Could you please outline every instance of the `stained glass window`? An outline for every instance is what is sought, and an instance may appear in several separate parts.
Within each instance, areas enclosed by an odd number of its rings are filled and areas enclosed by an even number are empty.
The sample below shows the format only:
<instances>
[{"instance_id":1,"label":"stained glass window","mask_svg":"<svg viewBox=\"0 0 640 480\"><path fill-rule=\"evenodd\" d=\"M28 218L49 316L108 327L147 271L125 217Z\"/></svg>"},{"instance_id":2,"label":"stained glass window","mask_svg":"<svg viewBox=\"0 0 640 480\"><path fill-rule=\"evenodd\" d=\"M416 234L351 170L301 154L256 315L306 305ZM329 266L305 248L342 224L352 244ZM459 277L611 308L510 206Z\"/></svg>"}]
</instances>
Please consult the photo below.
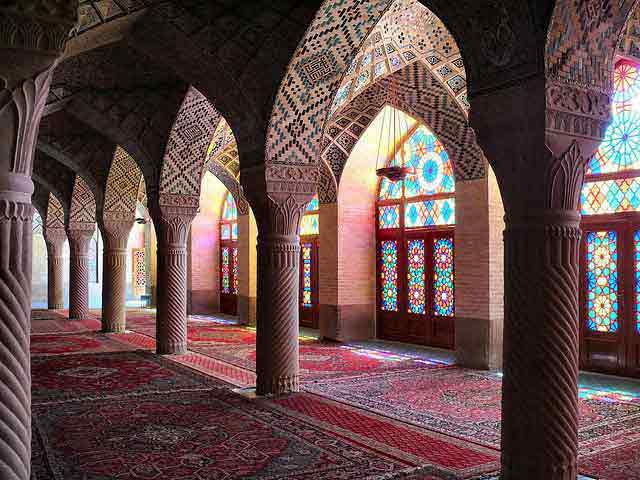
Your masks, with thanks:
<instances>
[{"instance_id":1,"label":"stained glass window","mask_svg":"<svg viewBox=\"0 0 640 480\"><path fill-rule=\"evenodd\" d=\"M614 71L614 94L612 100L612 120L596 153L589 163L586 170L587 177L581 194L582 210L583 215L607 214L634 211L640 211L640 182L638 177L631 177L612 179L611 177L604 181L598 181L597 174L616 174L640 169L640 77L637 63L626 60L618 62Z\"/></svg>"},{"instance_id":2,"label":"stained glass window","mask_svg":"<svg viewBox=\"0 0 640 480\"><path fill-rule=\"evenodd\" d=\"M237 216L238 216L236 204L231 193L228 192L223 206L223 210L222 219L225 221L233 221L237 220Z\"/></svg>"},{"instance_id":3,"label":"stained glass window","mask_svg":"<svg viewBox=\"0 0 640 480\"><path fill-rule=\"evenodd\" d=\"M231 268L230 261L231 263L230 254L230 250L227 246L222 249L221 273L222 271L222 292L226 294L231 293Z\"/></svg>"},{"instance_id":4,"label":"stained glass window","mask_svg":"<svg viewBox=\"0 0 640 480\"><path fill-rule=\"evenodd\" d=\"M455 224L455 198L435 200L428 200L408 203L405 208L405 228L429 227Z\"/></svg>"},{"instance_id":5,"label":"stained glass window","mask_svg":"<svg viewBox=\"0 0 640 480\"><path fill-rule=\"evenodd\" d=\"M233 282L232 293L237 295L238 291L238 251L237 247L232 249L233 273Z\"/></svg>"},{"instance_id":6,"label":"stained glass window","mask_svg":"<svg viewBox=\"0 0 640 480\"><path fill-rule=\"evenodd\" d=\"M452 163L443 145L426 126L420 125L413 131L394 157L388 160L387 166L400 166L404 157L404 165L411 169L411 173L403 180L396 182L383 178L380 182L378 200L387 203L396 199L400 205L403 199L409 199L420 197L425 200L410 202L404 207L405 228L422 228L455 225L455 186ZM379 208L378 212L380 228L391 228L394 212L388 208ZM424 197L435 196L438 198L429 199Z\"/></svg>"},{"instance_id":7,"label":"stained glass window","mask_svg":"<svg viewBox=\"0 0 640 480\"><path fill-rule=\"evenodd\" d=\"M434 239L433 263L434 261L433 281L434 313L439 316L454 316L454 251L453 240L449 238Z\"/></svg>"},{"instance_id":8,"label":"stained glass window","mask_svg":"<svg viewBox=\"0 0 640 480\"><path fill-rule=\"evenodd\" d=\"M592 331L605 332L616 332L618 328L618 298L617 235L615 231L599 231L597 232L588 232L586 236L587 256L587 294L588 326Z\"/></svg>"},{"instance_id":9,"label":"stained glass window","mask_svg":"<svg viewBox=\"0 0 640 480\"><path fill-rule=\"evenodd\" d=\"M634 233L634 261L635 289L636 325L636 329L640 334L640 229Z\"/></svg>"},{"instance_id":10,"label":"stained glass window","mask_svg":"<svg viewBox=\"0 0 640 480\"><path fill-rule=\"evenodd\" d=\"M317 194L308 205L305 214L302 219L301 223L300 232L300 236L319 235L319 200Z\"/></svg>"},{"instance_id":11,"label":"stained glass window","mask_svg":"<svg viewBox=\"0 0 640 480\"><path fill-rule=\"evenodd\" d=\"M384 206L378 207L379 229L386 229L399 228L400 224L400 215L399 211L400 207L397 205L392 205L388 206Z\"/></svg>"},{"instance_id":12,"label":"stained glass window","mask_svg":"<svg viewBox=\"0 0 640 480\"><path fill-rule=\"evenodd\" d=\"M380 263L381 307L383 311L398 311L398 292L397 288L398 272L398 243L395 241L384 241L380 243Z\"/></svg>"},{"instance_id":13,"label":"stained glass window","mask_svg":"<svg viewBox=\"0 0 640 480\"><path fill-rule=\"evenodd\" d=\"M313 245L310 243L302 243L302 261L303 265L302 276L302 305L307 308L312 307L312 253Z\"/></svg>"},{"instance_id":14,"label":"stained glass window","mask_svg":"<svg viewBox=\"0 0 640 480\"><path fill-rule=\"evenodd\" d=\"M229 224L222 224L221 227L221 239L223 240L227 240L231 239L231 225Z\"/></svg>"},{"instance_id":15,"label":"stained glass window","mask_svg":"<svg viewBox=\"0 0 640 480\"><path fill-rule=\"evenodd\" d=\"M411 240L407 242L407 257L408 267L407 271L408 289L408 309L409 313L418 314L424 314L426 305L425 268L425 244L424 240Z\"/></svg>"}]
</instances>

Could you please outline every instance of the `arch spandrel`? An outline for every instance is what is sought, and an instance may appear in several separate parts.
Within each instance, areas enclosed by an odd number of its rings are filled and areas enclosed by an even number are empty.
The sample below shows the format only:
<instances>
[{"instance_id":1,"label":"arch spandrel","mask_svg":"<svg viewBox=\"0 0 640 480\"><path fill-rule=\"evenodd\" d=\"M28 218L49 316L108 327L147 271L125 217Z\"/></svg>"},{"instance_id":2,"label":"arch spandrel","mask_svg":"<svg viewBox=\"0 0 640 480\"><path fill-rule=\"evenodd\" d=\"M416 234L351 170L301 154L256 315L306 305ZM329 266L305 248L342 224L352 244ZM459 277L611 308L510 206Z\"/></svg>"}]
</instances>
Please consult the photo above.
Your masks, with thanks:
<instances>
[{"instance_id":1,"label":"arch spandrel","mask_svg":"<svg viewBox=\"0 0 640 480\"><path fill-rule=\"evenodd\" d=\"M96 221L96 203L94 195L91 189L85 180L80 175L76 175L72 196L69 220L69 227L74 228L94 226Z\"/></svg>"}]
</instances>

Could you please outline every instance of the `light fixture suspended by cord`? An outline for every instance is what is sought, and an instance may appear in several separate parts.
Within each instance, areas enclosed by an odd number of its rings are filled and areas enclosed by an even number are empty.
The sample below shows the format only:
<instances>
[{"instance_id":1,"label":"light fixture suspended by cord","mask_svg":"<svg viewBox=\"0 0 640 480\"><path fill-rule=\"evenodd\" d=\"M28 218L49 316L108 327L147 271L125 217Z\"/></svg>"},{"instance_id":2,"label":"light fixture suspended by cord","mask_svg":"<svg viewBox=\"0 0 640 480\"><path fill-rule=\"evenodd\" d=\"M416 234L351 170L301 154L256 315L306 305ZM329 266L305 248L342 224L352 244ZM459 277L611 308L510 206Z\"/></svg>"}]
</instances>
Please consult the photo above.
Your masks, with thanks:
<instances>
[{"instance_id":1,"label":"light fixture suspended by cord","mask_svg":"<svg viewBox=\"0 0 640 480\"><path fill-rule=\"evenodd\" d=\"M383 112L382 124L381 126L376 159L376 173L378 177L383 177L392 182L397 182L415 174L415 168L407 167L406 160L405 141L409 132L409 126L406 115L392 106L398 104L394 83L389 81L387 90L386 106Z\"/></svg>"}]
</instances>

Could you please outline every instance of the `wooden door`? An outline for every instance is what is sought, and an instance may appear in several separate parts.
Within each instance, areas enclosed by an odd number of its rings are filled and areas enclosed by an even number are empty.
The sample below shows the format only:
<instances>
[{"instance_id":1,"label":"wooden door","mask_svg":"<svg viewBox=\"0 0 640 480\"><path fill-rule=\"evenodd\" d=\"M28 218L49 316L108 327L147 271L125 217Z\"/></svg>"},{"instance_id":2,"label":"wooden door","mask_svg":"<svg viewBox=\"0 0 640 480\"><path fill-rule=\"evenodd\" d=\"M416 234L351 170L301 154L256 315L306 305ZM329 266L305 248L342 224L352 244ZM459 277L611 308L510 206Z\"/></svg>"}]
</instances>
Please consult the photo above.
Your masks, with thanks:
<instances>
[{"instance_id":1,"label":"wooden door","mask_svg":"<svg viewBox=\"0 0 640 480\"><path fill-rule=\"evenodd\" d=\"M220 268L220 303L222 313L233 315L237 315L238 266L238 248L233 244L221 245Z\"/></svg>"},{"instance_id":2,"label":"wooden door","mask_svg":"<svg viewBox=\"0 0 640 480\"><path fill-rule=\"evenodd\" d=\"M581 245L580 336L581 341L580 352L581 368L606 373L636 376L640 375L640 328L638 307L640 282L640 223L630 221L623 215L613 221L597 223L593 222L583 222L583 233Z\"/></svg>"},{"instance_id":3,"label":"wooden door","mask_svg":"<svg viewBox=\"0 0 640 480\"><path fill-rule=\"evenodd\" d=\"M303 237L301 240L300 265L299 307L299 322L301 326L316 329L318 328L319 311L318 271L319 251L318 238L309 238Z\"/></svg>"}]
</instances>

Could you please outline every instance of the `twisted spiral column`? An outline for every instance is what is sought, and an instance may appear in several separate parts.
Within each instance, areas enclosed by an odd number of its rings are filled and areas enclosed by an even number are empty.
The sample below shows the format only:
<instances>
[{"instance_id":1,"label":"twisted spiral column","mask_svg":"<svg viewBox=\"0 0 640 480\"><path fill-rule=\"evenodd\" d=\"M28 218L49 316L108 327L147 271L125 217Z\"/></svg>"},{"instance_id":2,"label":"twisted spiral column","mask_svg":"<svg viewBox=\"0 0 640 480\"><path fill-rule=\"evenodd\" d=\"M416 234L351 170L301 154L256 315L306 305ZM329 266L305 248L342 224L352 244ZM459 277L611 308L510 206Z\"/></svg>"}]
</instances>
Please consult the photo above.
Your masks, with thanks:
<instances>
[{"instance_id":1,"label":"twisted spiral column","mask_svg":"<svg viewBox=\"0 0 640 480\"><path fill-rule=\"evenodd\" d=\"M48 308L53 310L64 309L64 276L62 251L66 235L63 229L48 229L45 233L45 239L47 250L48 282Z\"/></svg>"},{"instance_id":2,"label":"twisted spiral column","mask_svg":"<svg viewBox=\"0 0 640 480\"><path fill-rule=\"evenodd\" d=\"M197 212L197 206L191 205L192 197L161 197L160 202L164 202L160 208L154 210L156 217L154 221L158 228L158 232L157 309L156 329L157 333L157 354L184 354L187 350L187 241L190 226Z\"/></svg>"},{"instance_id":3,"label":"twisted spiral column","mask_svg":"<svg viewBox=\"0 0 640 480\"><path fill-rule=\"evenodd\" d=\"M93 230L69 230L68 235L70 246L70 277L69 300L69 319L84 319L88 317L89 309L88 300L89 292L88 264L89 260L88 255L89 245L93 234Z\"/></svg>"},{"instance_id":4,"label":"twisted spiral column","mask_svg":"<svg viewBox=\"0 0 640 480\"><path fill-rule=\"evenodd\" d=\"M578 338L579 216L576 211L560 211L556 210L525 218L508 219L505 234L505 289L504 368L502 411L502 478L506 480L548 479L553 480L575 480L577 475L578 423Z\"/></svg>"},{"instance_id":5,"label":"twisted spiral column","mask_svg":"<svg viewBox=\"0 0 640 480\"><path fill-rule=\"evenodd\" d=\"M133 223L132 219L125 221L103 221L102 233L104 241L103 262L102 321L102 331L108 333L124 333L126 326L126 276L127 254L127 240Z\"/></svg>"},{"instance_id":6,"label":"twisted spiral column","mask_svg":"<svg viewBox=\"0 0 640 480\"><path fill-rule=\"evenodd\" d=\"M258 238L258 255L257 354L257 381L256 390L259 395L275 394L275 395L299 391L298 343L299 315L298 297L299 291L299 271L300 243L298 235L284 235L273 234Z\"/></svg>"}]
</instances>

